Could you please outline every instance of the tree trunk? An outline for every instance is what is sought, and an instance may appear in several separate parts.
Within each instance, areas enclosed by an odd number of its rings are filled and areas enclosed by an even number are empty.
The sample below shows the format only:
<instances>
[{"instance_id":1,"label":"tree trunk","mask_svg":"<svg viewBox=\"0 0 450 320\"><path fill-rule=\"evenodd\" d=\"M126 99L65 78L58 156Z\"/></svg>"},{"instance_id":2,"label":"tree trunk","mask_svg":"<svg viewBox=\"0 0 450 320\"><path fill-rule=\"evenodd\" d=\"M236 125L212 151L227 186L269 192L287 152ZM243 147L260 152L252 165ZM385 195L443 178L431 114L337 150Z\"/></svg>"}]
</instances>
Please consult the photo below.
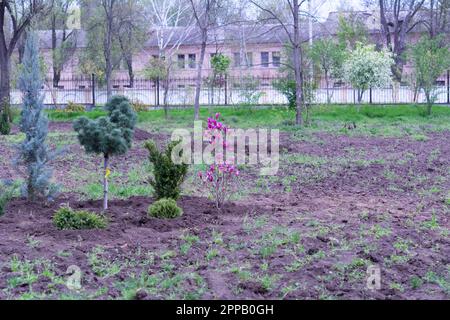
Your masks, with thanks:
<instances>
[{"instance_id":1,"label":"tree trunk","mask_svg":"<svg viewBox=\"0 0 450 320\"><path fill-rule=\"evenodd\" d=\"M127 65L128 73L130 81L129 83L129 87L132 88L134 87L134 79L135 77L132 62L132 57L129 57L127 60Z\"/></svg>"},{"instance_id":2,"label":"tree trunk","mask_svg":"<svg viewBox=\"0 0 450 320\"><path fill-rule=\"evenodd\" d=\"M2 109L4 104L10 104L10 58L7 54L3 55L3 53L0 53L0 103L0 112Z\"/></svg>"},{"instance_id":3,"label":"tree trunk","mask_svg":"<svg viewBox=\"0 0 450 320\"><path fill-rule=\"evenodd\" d=\"M394 83L392 85L393 90L392 91L393 97L393 101L394 103L398 103L399 101L400 82L398 81L394 81Z\"/></svg>"},{"instance_id":4,"label":"tree trunk","mask_svg":"<svg viewBox=\"0 0 450 320\"><path fill-rule=\"evenodd\" d=\"M197 66L197 70L196 87L194 105L194 120L198 120L199 118L200 95L202 82L202 69L205 56L206 47L207 39L207 30L203 28L202 33L202 40L200 58L199 62Z\"/></svg>"},{"instance_id":5,"label":"tree trunk","mask_svg":"<svg viewBox=\"0 0 450 320\"><path fill-rule=\"evenodd\" d=\"M112 61L112 44L113 22L113 10L115 2L114 0L109 0L111 1L105 3L104 6L105 12L107 19L106 33L104 41L104 47L105 67L105 73L107 89L107 99L109 100L112 95L112 68L113 70Z\"/></svg>"},{"instance_id":6,"label":"tree trunk","mask_svg":"<svg viewBox=\"0 0 450 320\"><path fill-rule=\"evenodd\" d=\"M106 155L104 157L104 172L103 185L104 189L103 206L103 210L107 210L108 208L108 178L109 172L108 163L109 157L110 156Z\"/></svg>"},{"instance_id":7,"label":"tree trunk","mask_svg":"<svg viewBox=\"0 0 450 320\"><path fill-rule=\"evenodd\" d=\"M430 116L432 111L432 106L433 102L431 96L431 92L427 90L423 90L425 91L425 95L427 103L427 115Z\"/></svg>"},{"instance_id":8,"label":"tree trunk","mask_svg":"<svg viewBox=\"0 0 450 320\"><path fill-rule=\"evenodd\" d=\"M162 94L164 94L163 98L164 110L165 119L168 119L168 96L169 86L169 82L168 78L163 81L164 93Z\"/></svg>"},{"instance_id":9,"label":"tree trunk","mask_svg":"<svg viewBox=\"0 0 450 320\"><path fill-rule=\"evenodd\" d=\"M105 54L106 60L105 58L106 65L105 76L106 80L107 92L107 100L109 100L111 98L112 94L112 70L111 53L111 49L109 48L110 49L105 49Z\"/></svg>"},{"instance_id":10,"label":"tree trunk","mask_svg":"<svg viewBox=\"0 0 450 320\"><path fill-rule=\"evenodd\" d=\"M293 3L294 10L293 14L294 22L294 35L293 52L294 70L296 86L295 94L296 98L296 124L300 126L303 125L302 109L303 91L302 81L301 58L301 46L299 24L299 5L298 0L294 0Z\"/></svg>"},{"instance_id":11,"label":"tree trunk","mask_svg":"<svg viewBox=\"0 0 450 320\"><path fill-rule=\"evenodd\" d=\"M51 25L52 31L52 55L53 61L52 65L53 73L53 88L57 88L59 83L60 73L58 65L58 63L56 55L57 44L56 23L56 16L55 13L52 17L52 27Z\"/></svg>"},{"instance_id":12,"label":"tree trunk","mask_svg":"<svg viewBox=\"0 0 450 320\"><path fill-rule=\"evenodd\" d=\"M331 100L329 90L329 80L328 73L329 72L325 71L325 75L326 87L327 100L327 104L330 104L331 102Z\"/></svg>"},{"instance_id":13,"label":"tree trunk","mask_svg":"<svg viewBox=\"0 0 450 320\"><path fill-rule=\"evenodd\" d=\"M359 113L361 109L361 105L362 99L364 92L364 90L360 89L358 89L357 96L358 103L357 106L357 112Z\"/></svg>"},{"instance_id":14,"label":"tree trunk","mask_svg":"<svg viewBox=\"0 0 450 320\"><path fill-rule=\"evenodd\" d=\"M53 87L56 88L59 86L60 79L61 75L61 71L56 69L57 68L53 67Z\"/></svg>"}]
</instances>

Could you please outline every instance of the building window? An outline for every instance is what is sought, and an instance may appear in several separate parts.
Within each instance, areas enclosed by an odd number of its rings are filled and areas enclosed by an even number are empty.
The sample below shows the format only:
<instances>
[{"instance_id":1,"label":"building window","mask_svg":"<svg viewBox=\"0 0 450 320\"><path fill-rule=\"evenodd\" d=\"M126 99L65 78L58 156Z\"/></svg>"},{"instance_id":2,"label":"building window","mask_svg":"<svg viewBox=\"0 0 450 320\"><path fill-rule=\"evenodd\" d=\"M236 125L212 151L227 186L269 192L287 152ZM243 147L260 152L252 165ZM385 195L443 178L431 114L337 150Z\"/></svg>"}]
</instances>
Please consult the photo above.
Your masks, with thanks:
<instances>
[{"instance_id":1,"label":"building window","mask_svg":"<svg viewBox=\"0 0 450 320\"><path fill-rule=\"evenodd\" d=\"M177 62L178 68L183 69L185 68L185 55L183 54L178 54L177 58Z\"/></svg>"},{"instance_id":2,"label":"building window","mask_svg":"<svg viewBox=\"0 0 450 320\"><path fill-rule=\"evenodd\" d=\"M339 81L334 82L333 87L336 88L344 87L345 85L345 83L344 82L339 80Z\"/></svg>"},{"instance_id":3,"label":"building window","mask_svg":"<svg viewBox=\"0 0 450 320\"><path fill-rule=\"evenodd\" d=\"M189 54L188 57L188 62L189 68L194 69L196 66L196 54Z\"/></svg>"},{"instance_id":4,"label":"building window","mask_svg":"<svg viewBox=\"0 0 450 320\"><path fill-rule=\"evenodd\" d=\"M240 54L239 52L235 52L234 54L233 52L233 59L234 67L238 68L239 67L241 66L241 59Z\"/></svg>"},{"instance_id":5,"label":"building window","mask_svg":"<svg viewBox=\"0 0 450 320\"><path fill-rule=\"evenodd\" d=\"M261 66L264 67L269 67L269 52L261 52Z\"/></svg>"},{"instance_id":6,"label":"building window","mask_svg":"<svg viewBox=\"0 0 450 320\"><path fill-rule=\"evenodd\" d=\"M272 52L272 65L275 67L280 67L281 65L281 59L280 52Z\"/></svg>"},{"instance_id":7,"label":"building window","mask_svg":"<svg viewBox=\"0 0 450 320\"><path fill-rule=\"evenodd\" d=\"M246 60L245 62L247 67L252 67L253 65L253 53L251 52L247 52L246 55Z\"/></svg>"}]
</instances>

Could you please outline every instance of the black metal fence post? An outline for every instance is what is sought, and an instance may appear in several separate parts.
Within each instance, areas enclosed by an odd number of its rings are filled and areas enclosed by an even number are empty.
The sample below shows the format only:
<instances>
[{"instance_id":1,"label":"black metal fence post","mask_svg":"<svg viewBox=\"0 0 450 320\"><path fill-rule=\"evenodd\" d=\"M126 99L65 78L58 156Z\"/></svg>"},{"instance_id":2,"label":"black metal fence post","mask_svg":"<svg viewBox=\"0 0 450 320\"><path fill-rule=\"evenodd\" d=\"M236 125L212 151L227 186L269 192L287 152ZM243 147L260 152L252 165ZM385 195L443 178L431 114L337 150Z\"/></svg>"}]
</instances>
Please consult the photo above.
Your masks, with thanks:
<instances>
[{"instance_id":1,"label":"black metal fence post","mask_svg":"<svg viewBox=\"0 0 450 320\"><path fill-rule=\"evenodd\" d=\"M159 108L160 104L160 84L159 77L156 81L156 100L157 98L156 104Z\"/></svg>"},{"instance_id":2,"label":"black metal fence post","mask_svg":"<svg viewBox=\"0 0 450 320\"><path fill-rule=\"evenodd\" d=\"M372 88L370 88L369 91L369 102L371 105L373 101L372 100Z\"/></svg>"},{"instance_id":3,"label":"black metal fence post","mask_svg":"<svg viewBox=\"0 0 450 320\"><path fill-rule=\"evenodd\" d=\"M95 86L95 74L92 74L91 77L91 88L92 92L91 90L92 96L92 107L95 108L96 104Z\"/></svg>"},{"instance_id":4,"label":"black metal fence post","mask_svg":"<svg viewBox=\"0 0 450 320\"><path fill-rule=\"evenodd\" d=\"M224 89L225 97L225 105L228 105L228 78L226 74L225 77Z\"/></svg>"}]
</instances>

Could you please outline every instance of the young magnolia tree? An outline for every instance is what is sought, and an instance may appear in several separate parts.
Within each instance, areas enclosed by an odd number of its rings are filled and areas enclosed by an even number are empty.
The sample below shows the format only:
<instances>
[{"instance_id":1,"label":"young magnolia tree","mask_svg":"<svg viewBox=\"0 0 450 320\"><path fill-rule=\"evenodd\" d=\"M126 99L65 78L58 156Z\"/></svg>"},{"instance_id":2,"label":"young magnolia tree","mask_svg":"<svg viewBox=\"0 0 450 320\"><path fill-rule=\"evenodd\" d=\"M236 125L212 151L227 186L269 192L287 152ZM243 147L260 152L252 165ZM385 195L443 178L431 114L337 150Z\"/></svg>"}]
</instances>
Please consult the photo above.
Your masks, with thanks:
<instances>
[{"instance_id":1,"label":"young magnolia tree","mask_svg":"<svg viewBox=\"0 0 450 320\"><path fill-rule=\"evenodd\" d=\"M52 175L52 170L48 165L50 161L54 159L56 152L50 152L45 142L48 131L48 120L43 110L43 96L40 91L43 83L40 68L40 64L38 42L38 38L36 34L30 33L27 38L21 70L18 81L19 87L23 94L23 102L21 116L20 129L25 135L24 141L18 146L19 152L16 164L20 167L25 167L27 177L22 188L22 194L29 199L33 201L40 197L53 198L57 191L57 186L50 182Z\"/></svg>"},{"instance_id":2,"label":"young magnolia tree","mask_svg":"<svg viewBox=\"0 0 450 320\"><path fill-rule=\"evenodd\" d=\"M380 88L389 85L391 82L391 67L393 63L393 59L389 53L385 51L376 51L374 45L364 45L358 44L355 49L351 51L343 66L343 71L344 79L352 85L358 92L357 98L358 100L358 111L359 111L363 95L365 91L371 88Z\"/></svg>"},{"instance_id":3,"label":"young magnolia tree","mask_svg":"<svg viewBox=\"0 0 450 320\"><path fill-rule=\"evenodd\" d=\"M95 120L91 120L84 116L77 119L74 123L74 129L77 133L80 144L83 145L87 153L91 153L102 154L104 159L104 169L103 184L104 190L103 207L104 211L108 209L108 176L110 175L109 160L111 156L116 155L125 154L130 148L132 143L134 127L136 123L136 115L131 106L127 98L122 96L113 96L105 106L108 115Z\"/></svg>"},{"instance_id":4,"label":"young magnolia tree","mask_svg":"<svg viewBox=\"0 0 450 320\"><path fill-rule=\"evenodd\" d=\"M419 40L419 42L410 48L410 54L412 62L414 66L414 81L418 89L423 91L425 95L427 104L427 114L431 116L432 106L437 96L436 87L436 80L450 65L449 53L448 52L449 48L444 43L443 37L438 37L433 39L426 36Z\"/></svg>"}]
</instances>

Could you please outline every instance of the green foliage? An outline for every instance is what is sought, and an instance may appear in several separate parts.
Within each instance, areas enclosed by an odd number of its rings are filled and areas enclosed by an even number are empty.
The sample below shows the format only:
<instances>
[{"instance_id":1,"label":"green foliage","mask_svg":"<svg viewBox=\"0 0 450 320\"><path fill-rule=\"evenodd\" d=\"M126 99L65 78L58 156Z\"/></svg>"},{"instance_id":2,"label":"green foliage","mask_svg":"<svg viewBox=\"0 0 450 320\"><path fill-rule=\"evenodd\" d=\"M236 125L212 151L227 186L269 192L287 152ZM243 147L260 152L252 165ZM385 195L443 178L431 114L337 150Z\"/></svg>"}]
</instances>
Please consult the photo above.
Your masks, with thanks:
<instances>
[{"instance_id":1,"label":"green foliage","mask_svg":"<svg viewBox=\"0 0 450 320\"><path fill-rule=\"evenodd\" d=\"M136 100L131 103L133 109L136 113L141 112L148 111L148 106L146 105L142 102L138 100Z\"/></svg>"},{"instance_id":2,"label":"green foliage","mask_svg":"<svg viewBox=\"0 0 450 320\"><path fill-rule=\"evenodd\" d=\"M70 101L67 105L66 108L60 110L63 112L69 113L78 112L85 112L86 110L84 106Z\"/></svg>"},{"instance_id":3,"label":"green foliage","mask_svg":"<svg viewBox=\"0 0 450 320\"><path fill-rule=\"evenodd\" d=\"M249 106L253 105L258 104L260 99L264 93L259 90L260 85L260 81L256 77L250 76L244 76L239 83L239 94L243 101L243 106Z\"/></svg>"},{"instance_id":4,"label":"green foliage","mask_svg":"<svg viewBox=\"0 0 450 320\"><path fill-rule=\"evenodd\" d=\"M22 195L33 201L41 197L52 199L56 194L58 189L55 184L51 183L52 171L48 164L57 154L49 151L45 142L48 134L48 120L43 110L43 96L40 91L42 87L42 77L40 69L40 63L38 43L38 36L31 32L27 38L21 71L19 78L19 87L23 94L22 115L20 125L20 129L25 135L25 139L18 147L19 153L15 163L26 168L26 177L24 185L22 187Z\"/></svg>"},{"instance_id":5,"label":"green foliage","mask_svg":"<svg viewBox=\"0 0 450 320\"><path fill-rule=\"evenodd\" d=\"M423 90L425 94L427 102L427 113L431 115L431 107L437 96L435 80L450 66L450 60L448 56L448 47L445 43L445 40L441 37L439 37L432 39L427 36L424 36L414 45L409 50L414 69L413 75L415 84L417 88Z\"/></svg>"},{"instance_id":6,"label":"green foliage","mask_svg":"<svg viewBox=\"0 0 450 320\"><path fill-rule=\"evenodd\" d=\"M13 183L5 181L0 181L0 216L4 215L4 211L8 202L13 198L15 193L16 193L17 185Z\"/></svg>"},{"instance_id":7,"label":"green foliage","mask_svg":"<svg viewBox=\"0 0 450 320\"><path fill-rule=\"evenodd\" d=\"M8 135L10 132L11 128L9 118L8 111L5 107L1 110L0 115L0 135Z\"/></svg>"},{"instance_id":8,"label":"green foliage","mask_svg":"<svg viewBox=\"0 0 450 320\"><path fill-rule=\"evenodd\" d=\"M348 49L352 50L356 47L357 43L367 43L368 35L368 31L366 26L364 22L355 14L350 14L346 16L342 15L339 16L339 21L337 33L338 40L340 45L342 49Z\"/></svg>"},{"instance_id":9,"label":"green foliage","mask_svg":"<svg viewBox=\"0 0 450 320\"><path fill-rule=\"evenodd\" d=\"M103 154L105 156L125 154L131 146L133 137L133 132L136 121L136 115L131 106L127 98L122 96L113 96L104 107L108 114L105 116L92 120L84 116L80 117L74 123L74 129L77 133L80 144L85 147L86 152L91 153Z\"/></svg>"},{"instance_id":10,"label":"green foliage","mask_svg":"<svg viewBox=\"0 0 450 320\"><path fill-rule=\"evenodd\" d=\"M61 207L55 214L53 218L53 222L56 227L61 230L69 230L92 229L104 229L107 225L107 220L104 216L100 215L87 211L76 211L68 207Z\"/></svg>"},{"instance_id":11,"label":"green foliage","mask_svg":"<svg viewBox=\"0 0 450 320\"><path fill-rule=\"evenodd\" d=\"M145 145L149 153L149 159L154 167L154 179L149 180L154 189L157 199L166 198L178 199L181 192L181 185L183 182L187 173L188 165L183 163L179 164L175 164L172 160L172 150L182 141L174 141L169 144L164 152L159 151L154 141L148 140ZM180 151L180 156L182 155L182 151Z\"/></svg>"},{"instance_id":12,"label":"green foliage","mask_svg":"<svg viewBox=\"0 0 450 320\"><path fill-rule=\"evenodd\" d=\"M155 81L158 80L166 80L168 77L169 72L168 71L169 69L166 60L160 58L156 58L152 57L147 64L144 69L143 72L144 77L147 79Z\"/></svg>"},{"instance_id":13,"label":"green foliage","mask_svg":"<svg viewBox=\"0 0 450 320\"><path fill-rule=\"evenodd\" d=\"M176 218L182 215L183 212L181 208L177 205L176 201L170 198L162 198L150 205L148 211L150 216L157 218Z\"/></svg>"},{"instance_id":14,"label":"green foliage","mask_svg":"<svg viewBox=\"0 0 450 320\"><path fill-rule=\"evenodd\" d=\"M105 169L103 182L104 196L103 207L105 211L108 206L108 177L110 172L109 165L109 156L124 154L128 151L132 144L134 127L136 123L136 114L133 110L127 98L123 96L114 96L105 104L105 110L108 115L92 120L84 116L77 119L74 123L74 129L77 133L78 139L81 145L83 145L87 153L103 154L104 160L104 169Z\"/></svg>"},{"instance_id":15,"label":"green foliage","mask_svg":"<svg viewBox=\"0 0 450 320\"><path fill-rule=\"evenodd\" d=\"M295 110L296 108L296 81L288 78L281 78L276 80L273 83L274 88L284 95L287 98L288 102L288 106L290 110Z\"/></svg>"},{"instance_id":16,"label":"green foliage","mask_svg":"<svg viewBox=\"0 0 450 320\"><path fill-rule=\"evenodd\" d=\"M211 65L216 75L225 75L228 71L229 67L231 63L231 59L225 55L221 53L216 53L211 59Z\"/></svg>"},{"instance_id":17,"label":"green foliage","mask_svg":"<svg viewBox=\"0 0 450 320\"><path fill-rule=\"evenodd\" d=\"M327 79L328 82L328 77L338 78L342 78L342 65L344 61L346 53L339 44L330 38L324 38L322 39L317 39L313 44L312 48L308 52L310 57L318 69L323 72Z\"/></svg>"}]
</instances>

